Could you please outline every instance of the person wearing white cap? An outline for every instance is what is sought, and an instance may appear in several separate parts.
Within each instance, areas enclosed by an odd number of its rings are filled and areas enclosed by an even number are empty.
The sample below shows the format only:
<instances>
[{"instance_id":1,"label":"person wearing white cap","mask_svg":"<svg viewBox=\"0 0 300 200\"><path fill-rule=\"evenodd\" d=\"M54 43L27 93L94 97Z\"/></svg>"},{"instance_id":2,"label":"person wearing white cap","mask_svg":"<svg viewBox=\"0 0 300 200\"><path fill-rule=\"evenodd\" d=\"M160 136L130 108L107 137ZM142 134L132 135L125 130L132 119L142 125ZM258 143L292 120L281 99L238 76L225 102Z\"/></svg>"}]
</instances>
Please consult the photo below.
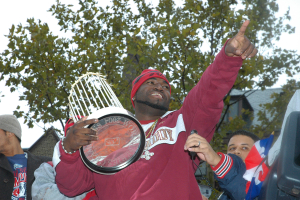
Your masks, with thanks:
<instances>
[{"instance_id":1,"label":"person wearing white cap","mask_svg":"<svg viewBox=\"0 0 300 200\"><path fill-rule=\"evenodd\" d=\"M13 115L5 114L7 115L0 115L0 189L0 199L24 199L31 200L31 186L34 180L34 171L39 167L41 163L51 160L51 158L42 156L37 156L33 155L28 152L24 152L21 146L21 142L22 132L20 124L16 117Z\"/></svg>"}]
</instances>

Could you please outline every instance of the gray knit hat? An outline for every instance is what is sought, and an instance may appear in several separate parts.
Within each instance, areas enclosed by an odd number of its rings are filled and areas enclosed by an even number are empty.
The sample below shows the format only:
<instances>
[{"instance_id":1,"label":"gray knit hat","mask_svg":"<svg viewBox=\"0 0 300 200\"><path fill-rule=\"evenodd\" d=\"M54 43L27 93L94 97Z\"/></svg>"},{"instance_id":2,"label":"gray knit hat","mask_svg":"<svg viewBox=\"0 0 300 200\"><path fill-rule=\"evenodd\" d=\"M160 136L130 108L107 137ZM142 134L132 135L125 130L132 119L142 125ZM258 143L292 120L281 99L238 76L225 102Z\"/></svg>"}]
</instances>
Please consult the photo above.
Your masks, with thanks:
<instances>
[{"instance_id":1,"label":"gray knit hat","mask_svg":"<svg viewBox=\"0 0 300 200\"><path fill-rule=\"evenodd\" d=\"M20 139L21 139L22 133L21 126L19 122L15 116L14 115L6 114L4 115L0 115L0 129L13 133Z\"/></svg>"}]
</instances>

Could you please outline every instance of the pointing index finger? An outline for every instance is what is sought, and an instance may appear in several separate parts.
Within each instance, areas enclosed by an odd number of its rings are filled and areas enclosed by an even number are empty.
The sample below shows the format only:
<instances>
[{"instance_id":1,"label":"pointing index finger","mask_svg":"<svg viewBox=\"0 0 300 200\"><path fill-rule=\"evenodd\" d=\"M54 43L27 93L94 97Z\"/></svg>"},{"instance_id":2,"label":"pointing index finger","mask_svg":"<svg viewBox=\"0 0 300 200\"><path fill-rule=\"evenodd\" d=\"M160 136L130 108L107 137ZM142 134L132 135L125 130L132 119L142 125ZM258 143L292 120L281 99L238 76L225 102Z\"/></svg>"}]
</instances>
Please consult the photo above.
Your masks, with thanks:
<instances>
[{"instance_id":1,"label":"pointing index finger","mask_svg":"<svg viewBox=\"0 0 300 200\"><path fill-rule=\"evenodd\" d=\"M244 36L246 30L248 25L249 25L250 21L248 20L246 20L241 27L238 33L239 36Z\"/></svg>"}]
</instances>

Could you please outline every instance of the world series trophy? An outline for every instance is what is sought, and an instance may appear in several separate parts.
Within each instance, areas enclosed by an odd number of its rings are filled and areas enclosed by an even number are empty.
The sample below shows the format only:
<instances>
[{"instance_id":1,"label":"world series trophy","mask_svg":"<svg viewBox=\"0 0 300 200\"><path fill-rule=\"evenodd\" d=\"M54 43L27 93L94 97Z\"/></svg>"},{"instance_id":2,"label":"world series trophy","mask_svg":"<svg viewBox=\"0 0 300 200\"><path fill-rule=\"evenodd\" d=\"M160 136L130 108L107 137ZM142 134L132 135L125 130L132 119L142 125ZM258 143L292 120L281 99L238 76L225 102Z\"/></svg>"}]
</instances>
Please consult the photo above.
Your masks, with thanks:
<instances>
[{"instance_id":1,"label":"world series trophy","mask_svg":"<svg viewBox=\"0 0 300 200\"><path fill-rule=\"evenodd\" d=\"M107 82L104 76L99 73L93 73L89 72L79 78L72 86L69 97L68 96L70 114L75 123L79 120L80 116L88 116L88 119L92 119L97 118L99 122L86 126L96 131L97 141L92 141L91 144L84 146L79 149L81 158L85 165L91 170L97 173L111 175L123 169L139 159L143 152L146 138L142 127L134 115L125 109L123 107Z\"/></svg>"}]
</instances>

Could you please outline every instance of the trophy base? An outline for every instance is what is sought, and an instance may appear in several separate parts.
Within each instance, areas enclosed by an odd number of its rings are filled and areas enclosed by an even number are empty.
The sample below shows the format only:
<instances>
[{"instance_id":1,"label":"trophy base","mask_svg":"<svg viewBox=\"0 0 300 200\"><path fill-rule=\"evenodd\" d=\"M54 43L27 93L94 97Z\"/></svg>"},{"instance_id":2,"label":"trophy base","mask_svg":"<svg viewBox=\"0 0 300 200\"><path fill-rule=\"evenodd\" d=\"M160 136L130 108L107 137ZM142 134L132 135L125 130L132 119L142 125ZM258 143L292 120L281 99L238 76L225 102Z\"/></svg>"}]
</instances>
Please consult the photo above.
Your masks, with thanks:
<instances>
[{"instance_id":1,"label":"trophy base","mask_svg":"<svg viewBox=\"0 0 300 200\"><path fill-rule=\"evenodd\" d=\"M142 154L145 146L145 135L142 127L136 118L134 118L133 114L123 108L117 107L108 107L99 110L90 115L88 119L97 118L99 122L86 126L96 131L97 141L92 141L91 144L84 146L80 148L80 156L86 166L91 170L97 173L109 175L114 174L138 160Z\"/></svg>"}]
</instances>

